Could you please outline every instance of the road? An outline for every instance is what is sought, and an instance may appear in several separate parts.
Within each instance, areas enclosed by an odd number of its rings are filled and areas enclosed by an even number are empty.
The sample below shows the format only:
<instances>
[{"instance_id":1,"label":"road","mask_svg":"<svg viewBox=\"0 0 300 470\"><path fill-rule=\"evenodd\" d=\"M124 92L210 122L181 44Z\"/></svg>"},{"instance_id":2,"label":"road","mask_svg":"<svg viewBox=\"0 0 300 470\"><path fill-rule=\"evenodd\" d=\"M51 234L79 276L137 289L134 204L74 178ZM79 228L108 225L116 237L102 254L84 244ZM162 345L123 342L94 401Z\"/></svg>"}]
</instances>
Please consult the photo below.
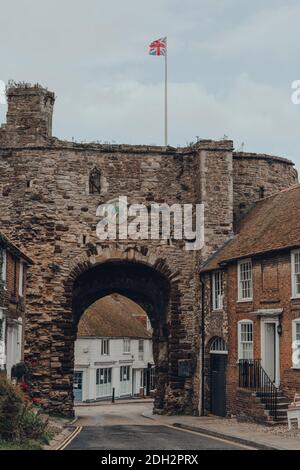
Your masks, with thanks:
<instances>
[{"instance_id":1,"label":"road","mask_svg":"<svg viewBox=\"0 0 300 470\"><path fill-rule=\"evenodd\" d=\"M176 429L169 426L161 425L155 421L142 416L143 412L150 409L152 404L136 403L129 404L101 405L96 406L78 407L76 413L79 419L76 424L83 427L82 431L75 438L66 448L66 450L218 450L242 450L243 446L224 441L224 440L208 437L195 433Z\"/></svg>"}]
</instances>

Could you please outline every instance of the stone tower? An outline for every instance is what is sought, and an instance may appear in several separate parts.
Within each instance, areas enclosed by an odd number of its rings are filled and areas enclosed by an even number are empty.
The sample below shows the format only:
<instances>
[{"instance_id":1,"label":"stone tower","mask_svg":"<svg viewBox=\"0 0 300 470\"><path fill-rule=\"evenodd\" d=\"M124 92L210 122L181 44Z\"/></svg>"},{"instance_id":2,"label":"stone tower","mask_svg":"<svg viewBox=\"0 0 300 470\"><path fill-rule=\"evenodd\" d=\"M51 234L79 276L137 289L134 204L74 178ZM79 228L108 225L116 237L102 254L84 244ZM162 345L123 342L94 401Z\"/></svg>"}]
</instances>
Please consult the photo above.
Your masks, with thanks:
<instances>
[{"instance_id":1,"label":"stone tower","mask_svg":"<svg viewBox=\"0 0 300 470\"><path fill-rule=\"evenodd\" d=\"M5 132L0 133L0 137L7 145L32 144L38 144L43 142L52 136L52 126L53 108L55 100L55 94L37 85L32 87L27 84L23 84L18 86L11 86L7 91L8 108L7 117L7 122L5 128Z\"/></svg>"}]
</instances>

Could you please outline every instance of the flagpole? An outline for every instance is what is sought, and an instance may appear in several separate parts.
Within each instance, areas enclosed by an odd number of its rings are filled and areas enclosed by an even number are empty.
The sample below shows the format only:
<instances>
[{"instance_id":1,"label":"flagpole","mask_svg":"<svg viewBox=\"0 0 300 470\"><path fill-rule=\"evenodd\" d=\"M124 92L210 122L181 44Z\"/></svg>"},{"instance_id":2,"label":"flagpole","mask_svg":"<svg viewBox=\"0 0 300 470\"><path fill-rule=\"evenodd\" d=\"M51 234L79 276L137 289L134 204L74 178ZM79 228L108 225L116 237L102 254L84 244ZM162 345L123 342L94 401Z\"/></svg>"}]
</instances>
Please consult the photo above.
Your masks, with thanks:
<instances>
[{"instance_id":1,"label":"flagpole","mask_svg":"<svg viewBox=\"0 0 300 470\"><path fill-rule=\"evenodd\" d=\"M166 40L165 59L165 146L169 145L168 144L168 88L167 84L168 80L167 55L167 48L168 50L167 43L167 38Z\"/></svg>"}]
</instances>

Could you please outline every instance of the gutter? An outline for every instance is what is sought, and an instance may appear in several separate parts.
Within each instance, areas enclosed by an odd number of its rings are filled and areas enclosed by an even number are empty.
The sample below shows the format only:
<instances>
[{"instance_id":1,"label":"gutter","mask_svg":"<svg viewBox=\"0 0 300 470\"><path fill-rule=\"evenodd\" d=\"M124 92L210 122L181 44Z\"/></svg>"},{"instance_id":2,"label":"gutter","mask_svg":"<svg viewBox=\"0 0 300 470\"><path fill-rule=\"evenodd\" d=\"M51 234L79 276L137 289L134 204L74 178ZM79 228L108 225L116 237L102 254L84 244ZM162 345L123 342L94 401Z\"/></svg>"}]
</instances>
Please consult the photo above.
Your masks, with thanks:
<instances>
[{"instance_id":1,"label":"gutter","mask_svg":"<svg viewBox=\"0 0 300 470\"><path fill-rule=\"evenodd\" d=\"M201 337L200 361L201 373L201 399L199 405L200 403L200 416L204 416L204 380L205 376L204 371L204 366L205 344L205 328L204 321L205 317L204 310L204 294L205 290L204 287L204 283L201 277L201 272L200 274L201 296L201 323L200 327Z\"/></svg>"}]
</instances>

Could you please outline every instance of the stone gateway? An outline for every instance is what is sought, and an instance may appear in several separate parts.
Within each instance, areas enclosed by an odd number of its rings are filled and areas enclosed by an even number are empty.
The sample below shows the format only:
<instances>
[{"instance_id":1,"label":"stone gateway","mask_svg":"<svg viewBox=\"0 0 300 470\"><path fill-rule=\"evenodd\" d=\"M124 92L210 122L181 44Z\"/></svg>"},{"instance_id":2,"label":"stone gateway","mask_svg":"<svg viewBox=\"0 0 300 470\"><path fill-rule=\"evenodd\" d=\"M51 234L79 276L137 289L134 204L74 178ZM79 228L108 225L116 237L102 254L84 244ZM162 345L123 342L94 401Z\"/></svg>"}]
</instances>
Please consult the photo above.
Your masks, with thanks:
<instances>
[{"instance_id":1,"label":"stone gateway","mask_svg":"<svg viewBox=\"0 0 300 470\"><path fill-rule=\"evenodd\" d=\"M158 384L154 408L157 413L198 414L201 390L201 294L199 274L201 263L217 250L232 233L240 218L257 199L287 187L297 181L297 175L292 162L282 158L263 155L233 152L233 141L226 140L218 141L202 140L187 148L146 146L83 144L63 141L52 137L52 115L55 98L54 94L39 86L11 85L7 90L8 105L7 122L0 130L0 229L35 262L28 272L28 293L26 301L25 357L34 364L33 376L35 391L46 410L69 415L73 414L73 395L72 388L75 340L78 322L85 309L100 298L113 293L124 295L138 303L147 312L154 331L154 359L156 364ZM205 247L200 251L186 251L184 240L101 241L96 237L97 206L120 196L128 196L130 203L205 204Z\"/></svg>"}]
</instances>

